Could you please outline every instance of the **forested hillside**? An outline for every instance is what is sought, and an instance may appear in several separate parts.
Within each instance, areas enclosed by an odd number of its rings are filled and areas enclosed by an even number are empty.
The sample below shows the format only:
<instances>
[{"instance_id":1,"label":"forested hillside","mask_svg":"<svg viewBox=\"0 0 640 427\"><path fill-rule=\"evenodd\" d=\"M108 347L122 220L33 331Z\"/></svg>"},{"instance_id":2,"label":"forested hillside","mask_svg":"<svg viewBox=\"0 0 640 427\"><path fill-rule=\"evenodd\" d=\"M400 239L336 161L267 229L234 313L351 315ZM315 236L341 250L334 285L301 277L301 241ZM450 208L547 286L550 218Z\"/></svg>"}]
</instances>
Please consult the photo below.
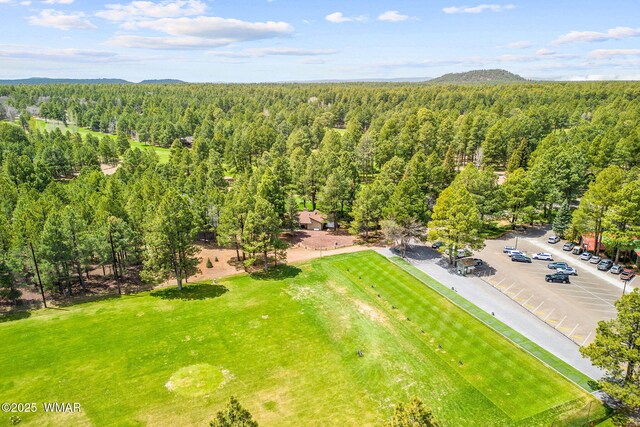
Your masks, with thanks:
<instances>
[{"instance_id":1,"label":"forested hillside","mask_svg":"<svg viewBox=\"0 0 640 427\"><path fill-rule=\"evenodd\" d=\"M536 219L551 222L554 216L564 218L558 225L566 234L591 231L621 250L630 248L640 225L638 217L640 146L640 83L524 83L518 85L458 86L394 84L180 85L53 85L0 87L0 113L7 122L0 123L0 297L10 302L18 298L20 286L38 286L58 297L85 289L88 272L108 266L119 286L141 273L143 280L155 281L174 276L179 283L194 272L197 235L236 249L239 260L267 267L267 256L278 258L285 246L280 232L295 227L296 215L303 205L319 209L365 239L382 226L388 235L401 242L424 233L424 226L445 228L448 213L439 207L456 204L467 207L468 217L478 219L455 247L474 247L481 229L492 220L505 219L513 224ZM103 137L37 130L35 117L65 122L112 135ZM169 162L161 163L153 151L130 148L131 139L172 149ZM120 163L116 173L107 177L99 170L100 163ZM585 197L571 223L570 205L588 191ZM498 184L498 172L506 171L506 182Z\"/></svg>"},{"instance_id":2,"label":"forested hillside","mask_svg":"<svg viewBox=\"0 0 640 427\"><path fill-rule=\"evenodd\" d=\"M432 83L498 83L521 82L527 81L522 77L502 69L492 69L488 70L472 70L467 72L455 73L449 73L431 80Z\"/></svg>"}]
</instances>

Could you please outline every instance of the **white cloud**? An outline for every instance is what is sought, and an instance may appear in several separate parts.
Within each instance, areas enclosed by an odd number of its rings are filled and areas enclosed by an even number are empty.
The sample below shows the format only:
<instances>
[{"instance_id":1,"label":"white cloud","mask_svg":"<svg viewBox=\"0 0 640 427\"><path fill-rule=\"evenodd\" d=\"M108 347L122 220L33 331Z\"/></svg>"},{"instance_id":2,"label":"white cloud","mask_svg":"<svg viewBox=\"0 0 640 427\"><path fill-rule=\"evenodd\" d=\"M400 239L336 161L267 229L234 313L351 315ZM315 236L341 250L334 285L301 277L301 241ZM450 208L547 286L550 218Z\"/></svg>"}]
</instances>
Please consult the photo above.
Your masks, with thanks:
<instances>
[{"instance_id":1,"label":"white cloud","mask_svg":"<svg viewBox=\"0 0 640 427\"><path fill-rule=\"evenodd\" d=\"M92 63L101 62L127 61L135 59L132 57L125 57L113 52L97 50L89 50L70 48L57 49L45 48L39 46L21 45L0 45L0 57L4 60L23 60L53 62L69 62L67 61Z\"/></svg>"},{"instance_id":2,"label":"white cloud","mask_svg":"<svg viewBox=\"0 0 640 427\"><path fill-rule=\"evenodd\" d=\"M541 56L553 56L557 53L549 49L543 48L536 50L536 55Z\"/></svg>"},{"instance_id":3,"label":"white cloud","mask_svg":"<svg viewBox=\"0 0 640 427\"><path fill-rule=\"evenodd\" d=\"M169 34L174 36L195 37L214 40L248 41L289 35L294 29L289 23L268 21L264 22L249 22L240 20L206 16L192 18L168 18L146 21L140 21L132 24L130 28L138 28L149 29Z\"/></svg>"},{"instance_id":4,"label":"white cloud","mask_svg":"<svg viewBox=\"0 0 640 427\"><path fill-rule=\"evenodd\" d=\"M605 32L587 31L572 31L557 38L553 43L556 44L562 44L578 42L597 42L611 40L615 40L640 36L640 29L636 28L636 29L628 27L616 27Z\"/></svg>"},{"instance_id":5,"label":"white cloud","mask_svg":"<svg viewBox=\"0 0 640 427\"><path fill-rule=\"evenodd\" d=\"M26 1L21 1L19 4L23 6L27 6L31 5L32 2L29 0L24 0Z\"/></svg>"},{"instance_id":6,"label":"white cloud","mask_svg":"<svg viewBox=\"0 0 640 427\"><path fill-rule=\"evenodd\" d=\"M101 18L111 21L119 22L143 19L153 19L200 15L204 13L206 9L206 4L198 0L177 0L173 1L164 1L159 3L155 3L150 1L136 1L126 4L109 4L105 5L105 10L98 11L95 15Z\"/></svg>"},{"instance_id":7,"label":"white cloud","mask_svg":"<svg viewBox=\"0 0 640 427\"><path fill-rule=\"evenodd\" d=\"M268 56L311 56L328 55L336 53L337 51L333 49L310 49L286 47L272 47L268 48L248 48L241 51L233 52L235 51L210 51L206 54L223 57L234 58L263 57Z\"/></svg>"},{"instance_id":8,"label":"white cloud","mask_svg":"<svg viewBox=\"0 0 640 427\"><path fill-rule=\"evenodd\" d=\"M389 10L379 15L377 19L381 21L398 22L404 21L408 19L409 17L410 16L401 14L396 10Z\"/></svg>"},{"instance_id":9,"label":"white cloud","mask_svg":"<svg viewBox=\"0 0 640 427\"><path fill-rule=\"evenodd\" d=\"M120 35L109 39L106 43L107 45L128 48L153 49L200 49L205 48L218 47L230 44L235 40L228 39L210 40L194 37L157 37L126 35Z\"/></svg>"},{"instance_id":10,"label":"white cloud","mask_svg":"<svg viewBox=\"0 0 640 427\"><path fill-rule=\"evenodd\" d=\"M614 74L615 75L607 74L588 74L584 75L575 75L567 77L565 80L574 81L595 81L618 80L628 81L631 80L640 80L640 74L630 74L626 75Z\"/></svg>"},{"instance_id":11,"label":"white cloud","mask_svg":"<svg viewBox=\"0 0 640 427\"><path fill-rule=\"evenodd\" d=\"M606 59L614 57L627 56L636 56L640 55L640 49L597 49L590 52L587 57L597 59Z\"/></svg>"},{"instance_id":12,"label":"white cloud","mask_svg":"<svg viewBox=\"0 0 640 427\"><path fill-rule=\"evenodd\" d=\"M500 46L501 48L512 49L523 49L528 48L533 46L533 43L529 41L518 41L503 45L505 46Z\"/></svg>"},{"instance_id":13,"label":"white cloud","mask_svg":"<svg viewBox=\"0 0 640 427\"><path fill-rule=\"evenodd\" d=\"M335 23L341 23L355 21L359 21L361 22L366 20L368 18L364 15L361 15L353 17L348 17L344 16L341 12L335 12L326 16L325 19L330 22Z\"/></svg>"},{"instance_id":14,"label":"white cloud","mask_svg":"<svg viewBox=\"0 0 640 427\"><path fill-rule=\"evenodd\" d=\"M29 24L37 26L50 27L65 31L73 29L91 29L96 28L89 20L85 19L85 14L81 12L74 12L68 14L50 9L43 10L37 15L27 17Z\"/></svg>"},{"instance_id":15,"label":"white cloud","mask_svg":"<svg viewBox=\"0 0 640 427\"><path fill-rule=\"evenodd\" d=\"M42 3L52 5L57 4L66 5L71 4L75 1L73 0L43 0Z\"/></svg>"},{"instance_id":16,"label":"white cloud","mask_svg":"<svg viewBox=\"0 0 640 427\"><path fill-rule=\"evenodd\" d=\"M516 7L512 4L501 5L497 4L481 4L476 6L456 6L446 7L442 9L443 12L448 14L465 13L469 13L476 14L485 11L500 12L506 10L510 10Z\"/></svg>"}]
</instances>

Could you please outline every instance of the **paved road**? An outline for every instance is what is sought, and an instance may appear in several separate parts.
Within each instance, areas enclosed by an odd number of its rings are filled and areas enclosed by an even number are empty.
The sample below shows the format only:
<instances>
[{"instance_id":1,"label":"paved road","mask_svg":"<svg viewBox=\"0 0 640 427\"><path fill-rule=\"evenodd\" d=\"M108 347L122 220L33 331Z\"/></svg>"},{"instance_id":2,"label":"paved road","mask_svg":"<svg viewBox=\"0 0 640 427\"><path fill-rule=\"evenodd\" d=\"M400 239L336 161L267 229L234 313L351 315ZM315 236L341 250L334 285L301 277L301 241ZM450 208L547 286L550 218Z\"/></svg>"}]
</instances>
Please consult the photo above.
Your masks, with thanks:
<instances>
[{"instance_id":1,"label":"paved road","mask_svg":"<svg viewBox=\"0 0 640 427\"><path fill-rule=\"evenodd\" d=\"M407 252L408 261L427 274L449 287L455 287L459 294L482 309L489 313L493 312L498 319L572 366L594 379L600 378L604 373L581 356L575 343L547 324L502 293L484 281L476 277L461 277L449 269L445 260L436 252L425 246L413 246ZM386 248L377 250L383 255L388 257L399 255Z\"/></svg>"}]
</instances>

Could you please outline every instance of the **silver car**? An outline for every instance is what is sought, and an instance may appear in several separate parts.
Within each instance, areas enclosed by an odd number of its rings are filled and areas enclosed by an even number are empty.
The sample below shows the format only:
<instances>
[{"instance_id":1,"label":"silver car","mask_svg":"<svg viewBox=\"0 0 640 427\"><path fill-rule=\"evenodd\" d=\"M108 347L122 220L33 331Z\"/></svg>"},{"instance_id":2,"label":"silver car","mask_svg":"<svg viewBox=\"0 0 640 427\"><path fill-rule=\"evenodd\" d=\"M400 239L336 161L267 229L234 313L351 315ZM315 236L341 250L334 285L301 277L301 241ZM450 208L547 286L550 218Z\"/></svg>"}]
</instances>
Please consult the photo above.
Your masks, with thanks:
<instances>
[{"instance_id":1,"label":"silver car","mask_svg":"<svg viewBox=\"0 0 640 427\"><path fill-rule=\"evenodd\" d=\"M590 260L593 255L589 252L585 252L580 255L580 259L586 261Z\"/></svg>"},{"instance_id":2,"label":"silver car","mask_svg":"<svg viewBox=\"0 0 640 427\"><path fill-rule=\"evenodd\" d=\"M623 270L624 269L623 266L616 264L614 265L613 265L609 271L613 274L620 274Z\"/></svg>"},{"instance_id":3,"label":"silver car","mask_svg":"<svg viewBox=\"0 0 640 427\"><path fill-rule=\"evenodd\" d=\"M575 268L571 267L565 267L567 268L563 268L557 269L557 272L560 273L564 274L569 275L577 276L577 271Z\"/></svg>"}]
</instances>

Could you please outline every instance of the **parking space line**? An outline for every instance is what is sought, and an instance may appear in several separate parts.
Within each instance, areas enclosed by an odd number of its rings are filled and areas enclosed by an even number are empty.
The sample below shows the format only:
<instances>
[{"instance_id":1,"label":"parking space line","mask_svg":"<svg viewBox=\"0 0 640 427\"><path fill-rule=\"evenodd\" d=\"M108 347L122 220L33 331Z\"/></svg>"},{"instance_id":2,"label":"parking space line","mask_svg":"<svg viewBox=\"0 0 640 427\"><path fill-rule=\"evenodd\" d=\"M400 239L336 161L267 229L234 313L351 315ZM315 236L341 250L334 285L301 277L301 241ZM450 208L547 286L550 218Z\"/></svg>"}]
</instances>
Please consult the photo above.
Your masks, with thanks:
<instances>
[{"instance_id":1,"label":"parking space line","mask_svg":"<svg viewBox=\"0 0 640 427\"><path fill-rule=\"evenodd\" d=\"M544 301L540 303L540 304L532 311L537 312L544 303Z\"/></svg>"},{"instance_id":2,"label":"parking space line","mask_svg":"<svg viewBox=\"0 0 640 427\"><path fill-rule=\"evenodd\" d=\"M557 324L555 328L558 329L560 326L564 321L567 317L566 314L561 321Z\"/></svg>"},{"instance_id":3,"label":"parking space line","mask_svg":"<svg viewBox=\"0 0 640 427\"><path fill-rule=\"evenodd\" d=\"M583 347L591 336L592 334L591 330L583 342L582 346L583 344Z\"/></svg>"},{"instance_id":4,"label":"parking space line","mask_svg":"<svg viewBox=\"0 0 640 427\"><path fill-rule=\"evenodd\" d=\"M509 287L505 289L505 293L508 292L509 289L515 285L515 283L512 283Z\"/></svg>"},{"instance_id":5,"label":"parking space line","mask_svg":"<svg viewBox=\"0 0 640 427\"><path fill-rule=\"evenodd\" d=\"M576 325L573 329L569 334L569 336L572 336L576 329L578 328L579 324L576 324Z\"/></svg>"},{"instance_id":6,"label":"parking space line","mask_svg":"<svg viewBox=\"0 0 640 427\"><path fill-rule=\"evenodd\" d=\"M520 289L512 298L515 300L520 294L521 293L525 290L524 289Z\"/></svg>"},{"instance_id":7,"label":"parking space line","mask_svg":"<svg viewBox=\"0 0 640 427\"><path fill-rule=\"evenodd\" d=\"M554 307L544 319L544 321L546 321L554 311L555 309Z\"/></svg>"},{"instance_id":8,"label":"parking space line","mask_svg":"<svg viewBox=\"0 0 640 427\"><path fill-rule=\"evenodd\" d=\"M495 286L497 287L505 280L507 279L505 278L501 279L498 283L497 282Z\"/></svg>"}]
</instances>

